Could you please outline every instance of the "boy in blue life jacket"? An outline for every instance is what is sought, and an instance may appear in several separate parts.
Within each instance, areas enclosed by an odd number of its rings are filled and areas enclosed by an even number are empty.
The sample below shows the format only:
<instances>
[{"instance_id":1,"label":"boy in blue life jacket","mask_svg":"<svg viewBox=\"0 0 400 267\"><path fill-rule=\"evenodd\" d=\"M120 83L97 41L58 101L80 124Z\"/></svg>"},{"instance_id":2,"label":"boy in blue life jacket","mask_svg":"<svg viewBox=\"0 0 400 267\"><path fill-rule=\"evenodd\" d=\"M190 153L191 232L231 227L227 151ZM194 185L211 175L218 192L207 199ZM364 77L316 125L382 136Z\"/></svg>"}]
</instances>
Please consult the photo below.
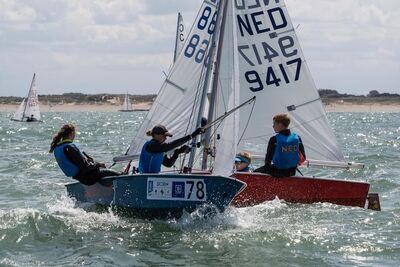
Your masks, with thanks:
<instances>
[{"instance_id":1,"label":"boy in blue life jacket","mask_svg":"<svg viewBox=\"0 0 400 267\"><path fill-rule=\"evenodd\" d=\"M71 177L86 185L92 185L96 183L104 177L115 176L122 174L111 169L107 169L104 163L97 162L91 157L79 149L77 145L73 142L75 137L75 126L72 124L65 124L53 138L49 153L53 153L59 166L67 177Z\"/></svg>"},{"instance_id":2,"label":"boy in blue life jacket","mask_svg":"<svg viewBox=\"0 0 400 267\"><path fill-rule=\"evenodd\" d=\"M296 134L291 132L289 128L290 118L287 114L279 114L273 117L273 128L276 134L276 135L270 138L265 159L265 165L255 170L255 172L267 173L275 177L288 177L296 175L297 166L305 161L306 157L304 147L301 138Z\"/></svg>"},{"instance_id":3,"label":"boy in blue life jacket","mask_svg":"<svg viewBox=\"0 0 400 267\"><path fill-rule=\"evenodd\" d=\"M172 137L172 134L169 133L165 126L161 125L156 125L151 130L147 132L147 135L152 137L152 139L148 141L143 145L140 156L139 163L139 173L159 173L161 170L161 166L172 167L180 154L189 152L189 147L183 144L189 141L193 138L200 134L204 133L204 130L201 128L196 129L192 134L185 136L181 138L177 139L170 143L165 142L168 137ZM174 153L170 156L166 155L166 152L173 150L174 149ZM183 145L183 146L175 150L176 147Z\"/></svg>"}]
</instances>

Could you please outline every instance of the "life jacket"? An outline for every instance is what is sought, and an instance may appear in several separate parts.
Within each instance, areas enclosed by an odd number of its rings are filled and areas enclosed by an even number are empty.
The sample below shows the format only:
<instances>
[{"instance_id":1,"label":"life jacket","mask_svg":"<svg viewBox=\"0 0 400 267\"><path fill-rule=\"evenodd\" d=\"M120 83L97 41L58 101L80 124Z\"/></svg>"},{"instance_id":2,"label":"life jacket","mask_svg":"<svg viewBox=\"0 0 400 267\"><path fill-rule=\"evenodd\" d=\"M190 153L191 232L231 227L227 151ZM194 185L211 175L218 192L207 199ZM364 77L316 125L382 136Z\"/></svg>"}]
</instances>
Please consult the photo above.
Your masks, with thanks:
<instances>
[{"instance_id":1,"label":"life jacket","mask_svg":"<svg viewBox=\"0 0 400 267\"><path fill-rule=\"evenodd\" d=\"M67 177L72 177L76 176L79 172L79 168L75 164L71 162L65 154L63 149L67 146L71 146L75 147L79 150L77 146L72 142L73 141L68 139L61 142L55 147L53 152L56 160L59 166L64 173Z\"/></svg>"},{"instance_id":2,"label":"life jacket","mask_svg":"<svg viewBox=\"0 0 400 267\"><path fill-rule=\"evenodd\" d=\"M242 172L253 172L254 170L254 166L253 168L252 164L249 164L247 167L242 170L239 171Z\"/></svg>"},{"instance_id":3,"label":"life jacket","mask_svg":"<svg viewBox=\"0 0 400 267\"><path fill-rule=\"evenodd\" d=\"M139 172L142 173L158 173L161 171L161 167L163 160L164 156L164 152L156 153L151 153L147 151L147 149L148 145L152 142L157 142L154 140L149 140L143 145L140 156L139 163Z\"/></svg>"},{"instance_id":4,"label":"life jacket","mask_svg":"<svg viewBox=\"0 0 400 267\"><path fill-rule=\"evenodd\" d=\"M300 160L300 155L299 146L300 142L297 134L291 133L290 135L286 136L282 134L277 134L276 137L277 143L276 141L275 151L273 157L273 164L275 168L280 169L289 169L297 167Z\"/></svg>"}]
</instances>

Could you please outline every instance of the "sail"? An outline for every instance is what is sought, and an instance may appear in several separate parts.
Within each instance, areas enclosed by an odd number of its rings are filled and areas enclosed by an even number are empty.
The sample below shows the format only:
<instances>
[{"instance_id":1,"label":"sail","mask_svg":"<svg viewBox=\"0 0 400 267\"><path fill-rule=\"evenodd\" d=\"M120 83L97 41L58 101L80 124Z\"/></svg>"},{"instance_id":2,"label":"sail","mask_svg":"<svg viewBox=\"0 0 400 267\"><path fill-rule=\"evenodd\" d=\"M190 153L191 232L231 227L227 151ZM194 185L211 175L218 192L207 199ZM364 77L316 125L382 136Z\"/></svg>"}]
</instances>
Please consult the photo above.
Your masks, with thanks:
<instances>
[{"instance_id":1,"label":"sail","mask_svg":"<svg viewBox=\"0 0 400 267\"><path fill-rule=\"evenodd\" d=\"M38 97L36 83L36 74L34 74L31 85L28 95L26 106L24 113L24 117L27 118L32 118L35 120L39 120L41 119L41 115L40 113Z\"/></svg>"},{"instance_id":2,"label":"sail","mask_svg":"<svg viewBox=\"0 0 400 267\"><path fill-rule=\"evenodd\" d=\"M239 60L240 102L244 102L256 95L254 110L250 105L240 111L240 121L239 134L241 138L239 144L239 149L257 153L265 153L269 139L275 134L272 127L272 119L275 114L282 113L288 113L292 120L290 128L302 137L308 159L314 159L332 161L343 161L344 158L328 121L324 108L308 67L286 7L283 0L267 1L250 1L238 0L234 2L234 25L237 37L234 45L237 49Z\"/></svg>"},{"instance_id":3,"label":"sail","mask_svg":"<svg viewBox=\"0 0 400 267\"><path fill-rule=\"evenodd\" d=\"M227 4L225 16L225 25L221 42L223 42L221 52L221 56L218 73L219 78L215 117L216 118L231 110L239 105L239 100L240 92L238 54L234 44L237 42L236 30L234 26L235 17L233 15L233 6L232 1L228 1ZM236 154L238 140L239 126L239 112L238 111L226 117L215 131L220 133L220 140L217 141L215 152L215 159L213 167L213 173L219 175L230 175L232 172L233 160Z\"/></svg>"},{"instance_id":4,"label":"sail","mask_svg":"<svg viewBox=\"0 0 400 267\"><path fill-rule=\"evenodd\" d=\"M127 154L130 155L138 155L143 145L149 138L146 134L147 131L157 124L165 125L174 136L172 140L183 136L194 130L199 109L199 100L201 96L204 79L204 73L208 62L207 57L209 50L211 46L210 41L215 29L216 17L217 17L215 1L204 0L194 23L184 44L182 52L177 58L161 88L154 102L131 144Z\"/></svg>"},{"instance_id":5,"label":"sail","mask_svg":"<svg viewBox=\"0 0 400 267\"><path fill-rule=\"evenodd\" d=\"M23 113L24 115L25 105L26 103L25 98L24 98L18 108L16 112L15 112L13 117L12 120L18 121L22 121L24 116Z\"/></svg>"},{"instance_id":6,"label":"sail","mask_svg":"<svg viewBox=\"0 0 400 267\"><path fill-rule=\"evenodd\" d=\"M131 111L132 109L132 105L130 100L129 95L130 94L126 93L123 104L121 108L121 111Z\"/></svg>"},{"instance_id":7,"label":"sail","mask_svg":"<svg viewBox=\"0 0 400 267\"><path fill-rule=\"evenodd\" d=\"M183 19L182 15L179 13L178 12L177 27L176 34L176 38L174 54L174 62L176 62L177 57L178 57L182 50L184 43L186 39L186 28Z\"/></svg>"}]
</instances>

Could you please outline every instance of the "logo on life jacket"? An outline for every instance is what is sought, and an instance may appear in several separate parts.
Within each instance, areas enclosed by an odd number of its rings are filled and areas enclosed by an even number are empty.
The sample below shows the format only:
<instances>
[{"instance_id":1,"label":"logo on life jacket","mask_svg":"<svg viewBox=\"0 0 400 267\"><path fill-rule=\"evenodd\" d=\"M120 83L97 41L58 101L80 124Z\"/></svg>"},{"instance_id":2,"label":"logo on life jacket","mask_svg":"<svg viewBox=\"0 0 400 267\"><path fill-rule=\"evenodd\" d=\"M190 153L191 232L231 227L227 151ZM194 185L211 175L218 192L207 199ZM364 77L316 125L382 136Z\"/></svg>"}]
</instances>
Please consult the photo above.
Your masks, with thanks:
<instances>
[{"instance_id":1,"label":"logo on life jacket","mask_svg":"<svg viewBox=\"0 0 400 267\"><path fill-rule=\"evenodd\" d=\"M281 147L281 151L282 153L286 153L297 152L298 150L298 145L294 144L296 145L289 145L283 146Z\"/></svg>"}]
</instances>

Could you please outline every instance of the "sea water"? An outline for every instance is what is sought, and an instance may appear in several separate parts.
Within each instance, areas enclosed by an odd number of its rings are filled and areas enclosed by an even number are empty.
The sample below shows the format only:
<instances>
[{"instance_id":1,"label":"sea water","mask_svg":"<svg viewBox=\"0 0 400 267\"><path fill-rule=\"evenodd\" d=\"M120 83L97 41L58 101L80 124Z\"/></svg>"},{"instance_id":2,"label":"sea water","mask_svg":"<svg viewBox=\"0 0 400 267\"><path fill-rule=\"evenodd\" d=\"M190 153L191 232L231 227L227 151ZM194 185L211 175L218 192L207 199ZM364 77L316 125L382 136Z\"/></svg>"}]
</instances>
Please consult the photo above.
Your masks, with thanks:
<instances>
[{"instance_id":1,"label":"sea water","mask_svg":"<svg viewBox=\"0 0 400 267\"><path fill-rule=\"evenodd\" d=\"M203 218L200 211L192 214L186 214L180 219L151 221L132 218L117 214L110 210L98 210L77 204L66 196L65 184L72 181L61 173L53 157L48 151L52 137L65 122L75 122L78 132L77 139L84 150L95 158L110 164L112 157L124 153L144 117L144 112L127 113L99 112L45 113L41 123L23 123L10 121L10 113L2 112L0 119L0 266L400 266L400 113L329 113L329 119L347 160L366 163L366 167L361 170L323 169L310 168L305 172L310 175L366 181L371 184L371 191L380 193L382 212L376 212L360 208L346 207L323 203L308 205L287 203L278 199L252 207L242 208L228 208L225 212L210 218Z\"/></svg>"}]
</instances>

